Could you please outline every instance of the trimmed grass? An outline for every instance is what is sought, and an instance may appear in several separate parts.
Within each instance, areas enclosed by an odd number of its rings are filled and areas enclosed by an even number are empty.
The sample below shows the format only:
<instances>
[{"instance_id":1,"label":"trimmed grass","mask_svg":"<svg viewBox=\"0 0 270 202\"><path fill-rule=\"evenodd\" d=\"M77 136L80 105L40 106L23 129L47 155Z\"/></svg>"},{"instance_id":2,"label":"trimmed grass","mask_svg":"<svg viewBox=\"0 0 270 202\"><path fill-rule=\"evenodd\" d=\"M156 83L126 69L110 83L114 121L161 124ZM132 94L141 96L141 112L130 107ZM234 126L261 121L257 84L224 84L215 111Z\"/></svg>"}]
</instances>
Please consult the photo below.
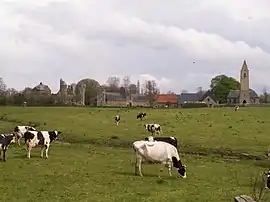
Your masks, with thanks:
<instances>
[{"instance_id":1,"label":"trimmed grass","mask_svg":"<svg viewBox=\"0 0 270 202\"><path fill-rule=\"evenodd\" d=\"M1 175L0 192L2 201L105 201L190 201L231 201L235 195L246 194L251 195L251 180L261 172L269 169L270 163L263 158L270 142L270 138L268 134L270 110L266 108L242 108L237 112L230 108L225 109L144 110L108 109L76 108L40 108L36 107L30 108L2 107L0 111L0 132L7 132L12 130L14 126L19 124L36 123L38 129L61 130L63 134L61 139L72 144L53 143L49 152L49 159L39 159L40 149L34 149L30 160L26 159L26 152L24 146L11 145L8 151L6 163L0 163ZM129 144L135 140L143 138L148 135L142 125L150 122L157 122L163 127L164 135L178 137L181 143L181 154L183 163L187 165L187 179L179 178L176 171L173 172L174 177L169 177L166 168L159 178L157 177L160 166L154 165L143 166L143 179L134 175L133 152ZM137 112L146 111L148 115L148 119L142 122L136 119ZM118 127L113 122L113 117L119 112L122 119ZM239 159L228 159L230 155L242 158L243 154L250 156L251 160ZM204 153L205 156L195 155L189 153ZM267 191L265 201L269 200ZM215 156L220 153L224 156ZM261 160L252 160L256 158Z\"/></svg>"}]
</instances>

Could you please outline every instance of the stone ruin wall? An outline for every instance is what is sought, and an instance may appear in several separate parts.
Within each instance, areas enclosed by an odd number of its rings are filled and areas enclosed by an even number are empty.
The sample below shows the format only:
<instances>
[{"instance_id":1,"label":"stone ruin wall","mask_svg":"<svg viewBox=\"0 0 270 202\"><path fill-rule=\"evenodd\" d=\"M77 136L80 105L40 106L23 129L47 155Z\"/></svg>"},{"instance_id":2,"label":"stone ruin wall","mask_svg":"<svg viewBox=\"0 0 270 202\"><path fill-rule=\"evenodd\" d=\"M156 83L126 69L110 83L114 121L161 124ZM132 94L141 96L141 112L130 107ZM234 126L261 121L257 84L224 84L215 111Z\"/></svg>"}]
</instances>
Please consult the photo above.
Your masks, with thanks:
<instances>
[{"instance_id":1,"label":"stone ruin wall","mask_svg":"<svg viewBox=\"0 0 270 202\"><path fill-rule=\"evenodd\" d=\"M66 105L73 105L71 104L80 105L85 105L85 93L86 85L79 86L78 89L78 93L77 95L75 90L76 88L76 84L67 85L67 83L62 79L60 79L60 88L58 94L60 103Z\"/></svg>"}]
</instances>

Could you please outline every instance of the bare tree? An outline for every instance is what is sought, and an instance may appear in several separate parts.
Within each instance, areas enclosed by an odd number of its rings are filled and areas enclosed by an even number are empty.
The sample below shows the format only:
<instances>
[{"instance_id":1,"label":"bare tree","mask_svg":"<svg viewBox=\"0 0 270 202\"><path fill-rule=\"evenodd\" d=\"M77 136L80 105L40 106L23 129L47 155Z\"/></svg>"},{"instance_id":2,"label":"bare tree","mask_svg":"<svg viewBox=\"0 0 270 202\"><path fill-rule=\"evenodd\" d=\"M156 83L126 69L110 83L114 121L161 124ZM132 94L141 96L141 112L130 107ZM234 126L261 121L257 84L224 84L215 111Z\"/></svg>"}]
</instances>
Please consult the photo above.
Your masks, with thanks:
<instances>
[{"instance_id":1,"label":"bare tree","mask_svg":"<svg viewBox=\"0 0 270 202\"><path fill-rule=\"evenodd\" d=\"M174 96L175 93L171 91L168 91L167 94L173 94Z\"/></svg>"},{"instance_id":2,"label":"bare tree","mask_svg":"<svg viewBox=\"0 0 270 202\"><path fill-rule=\"evenodd\" d=\"M137 89L137 94L140 94L141 90L140 83L139 79L137 82L137 87L136 85Z\"/></svg>"},{"instance_id":3,"label":"bare tree","mask_svg":"<svg viewBox=\"0 0 270 202\"><path fill-rule=\"evenodd\" d=\"M122 85L125 89L126 94L128 95L129 91L128 92L129 89L130 83L131 85L130 76L124 76Z\"/></svg>"},{"instance_id":4,"label":"bare tree","mask_svg":"<svg viewBox=\"0 0 270 202\"><path fill-rule=\"evenodd\" d=\"M1 76L0 79L0 91L1 93L5 92L7 87L5 83L4 82L3 78Z\"/></svg>"},{"instance_id":5,"label":"bare tree","mask_svg":"<svg viewBox=\"0 0 270 202\"><path fill-rule=\"evenodd\" d=\"M119 91L120 83L120 78L115 76L112 76L108 78L107 83L107 90L110 91L116 92Z\"/></svg>"},{"instance_id":6,"label":"bare tree","mask_svg":"<svg viewBox=\"0 0 270 202\"><path fill-rule=\"evenodd\" d=\"M203 90L203 88L201 87L197 87L197 92L202 92Z\"/></svg>"},{"instance_id":7,"label":"bare tree","mask_svg":"<svg viewBox=\"0 0 270 202\"><path fill-rule=\"evenodd\" d=\"M153 80L147 80L146 82L145 80L144 88L144 92L148 97L150 105L153 106L153 105L155 101L155 95L159 94L159 90L155 81Z\"/></svg>"},{"instance_id":8,"label":"bare tree","mask_svg":"<svg viewBox=\"0 0 270 202\"><path fill-rule=\"evenodd\" d=\"M263 97L264 103L268 103L268 97L267 88L268 87L264 86L263 91Z\"/></svg>"}]
</instances>

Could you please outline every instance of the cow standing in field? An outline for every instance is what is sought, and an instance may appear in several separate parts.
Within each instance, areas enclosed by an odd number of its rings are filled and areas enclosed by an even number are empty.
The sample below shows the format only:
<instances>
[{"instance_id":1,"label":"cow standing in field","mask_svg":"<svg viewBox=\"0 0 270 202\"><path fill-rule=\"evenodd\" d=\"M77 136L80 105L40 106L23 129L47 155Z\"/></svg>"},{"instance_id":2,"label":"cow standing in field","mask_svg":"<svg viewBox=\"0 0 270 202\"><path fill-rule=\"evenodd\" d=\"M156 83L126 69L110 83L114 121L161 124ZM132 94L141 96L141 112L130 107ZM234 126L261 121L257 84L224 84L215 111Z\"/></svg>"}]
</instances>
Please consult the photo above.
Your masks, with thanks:
<instances>
[{"instance_id":1,"label":"cow standing in field","mask_svg":"<svg viewBox=\"0 0 270 202\"><path fill-rule=\"evenodd\" d=\"M270 168L269 171L263 174L266 176L265 187L265 188L270 189Z\"/></svg>"},{"instance_id":2,"label":"cow standing in field","mask_svg":"<svg viewBox=\"0 0 270 202\"><path fill-rule=\"evenodd\" d=\"M240 107L239 106L235 106L235 111L239 111Z\"/></svg>"},{"instance_id":3,"label":"cow standing in field","mask_svg":"<svg viewBox=\"0 0 270 202\"><path fill-rule=\"evenodd\" d=\"M13 134L1 134L0 137L0 156L1 158L1 154L3 151L3 156L2 158L5 163L6 160L6 152L8 147L11 143L15 143L15 135Z\"/></svg>"},{"instance_id":4,"label":"cow standing in field","mask_svg":"<svg viewBox=\"0 0 270 202\"><path fill-rule=\"evenodd\" d=\"M176 168L181 177L186 178L186 166L182 164L177 149L172 145L166 142L158 141L152 141L152 142L140 140L141 141L137 141L133 142L132 146L136 156L135 171L135 175L138 175L143 176L141 170L141 166L143 162L147 162L151 164L155 163L164 164L168 169L169 175L172 176L171 170L172 166ZM163 168L161 168L160 171L163 171Z\"/></svg>"},{"instance_id":5,"label":"cow standing in field","mask_svg":"<svg viewBox=\"0 0 270 202\"><path fill-rule=\"evenodd\" d=\"M33 127L29 126L16 126L13 131L13 133L15 136L17 142L19 146L20 144L21 137L22 139L24 136L25 132L30 131L35 131L37 130Z\"/></svg>"},{"instance_id":6,"label":"cow standing in field","mask_svg":"<svg viewBox=\"0 0 270 202\"><path fill-rule=\"evenodd\" d=\"M27 131L24 135L26 146L27 152L27 156L30 160L30 155L32 148L39 147L41 147L41 152L40 157L43 158L44 150L45 148L45 158L48 158L48 153L50 145L54 140L58 139L59 134L61 134L61 132L59 131Z\"/></svg>"},{"instance_id":7,"label":"cow standing in field","mask_svg":"<svg viewBox=\"0 0 270 202\"><path fill-rule=\"evenodd\" d=\"M153 135L154 134L160 134L162 130L160 125L158 124L144 124L145 129Z\"/></svg>"},{"instance_id":8,"label":"cow standing in field","mask_svg":"<svg viewBox=\"0 0 270 202\"><path fill-rule=\"evenodd\" d=\"M145 140L148 141L161 141L166 142L174 146L178 149L178 141L176 137L156 137L148 136L150 137L146 137Z\"/></svg>"},{"instance_id":9,"label":"cow standing in field","mask_svg":"<svg viewBox=\"0 0 270 202\"><path fill-rule=\"evenodd\" d=\"M143 113L140 113L136 116L138 117L136 118L141 120L146 117L146 113L144 111Z\"/></svg>"},{"instance_id":10,"label":"cow standing in field","mask_svg":"<svg viewBox=\"0 0 270 202\"><path fill-rule=\"evenodd\" d=\"M120 115L116 115L118 116L115 116L115 121L116 125L119 125L120 119Z\"/></svg>"}]
</instances>

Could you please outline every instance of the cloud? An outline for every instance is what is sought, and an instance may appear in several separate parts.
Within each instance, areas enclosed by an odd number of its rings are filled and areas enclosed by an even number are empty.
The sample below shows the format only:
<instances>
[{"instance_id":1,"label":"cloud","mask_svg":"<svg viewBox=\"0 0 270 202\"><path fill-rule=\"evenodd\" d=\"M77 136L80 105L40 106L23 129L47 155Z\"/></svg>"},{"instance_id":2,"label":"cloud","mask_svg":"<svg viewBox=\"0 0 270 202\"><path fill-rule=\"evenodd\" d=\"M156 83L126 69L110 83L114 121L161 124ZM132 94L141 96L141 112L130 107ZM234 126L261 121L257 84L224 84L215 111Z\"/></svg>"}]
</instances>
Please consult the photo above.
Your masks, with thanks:
<instances>
[{"instance_id":1,"label":"cloud","mask_svg":"<svg viewBox=\"0 0 270 202\"><path fill-rule=\"evenodd\" d=\"M0 17L4 20L0 24L0 37L1 43L0 52L1 74L8 86L22 89L26 86L34 86L41 82L48 84L55 93L58 89L60 78L72 83L84 78L95 78L103 84L109 75L130 75L134 83L138 80L151 79L156 80L163 92L170 90L178 93L185 89L189 91L195 91L198 85L208 89L211 78L219 73L239 78L239 73L243 60L246 59L251 72L251 87L259 91L266 85L270 87L270 81L266 79L265 75L270 74L270 22L270 2L265 0L258 1L246 0L244 5L242 0L237 1L227 0L213 1L207 0L173 1L167 2L159 0L153 0L145 1L139 0L135 2L130 0L124 1L113 0L105 3L97 0L81 1L61 0L55 1L51 0L37 1L30 0L20 1L0 2Z\"/></svg>"}]
</instances>

